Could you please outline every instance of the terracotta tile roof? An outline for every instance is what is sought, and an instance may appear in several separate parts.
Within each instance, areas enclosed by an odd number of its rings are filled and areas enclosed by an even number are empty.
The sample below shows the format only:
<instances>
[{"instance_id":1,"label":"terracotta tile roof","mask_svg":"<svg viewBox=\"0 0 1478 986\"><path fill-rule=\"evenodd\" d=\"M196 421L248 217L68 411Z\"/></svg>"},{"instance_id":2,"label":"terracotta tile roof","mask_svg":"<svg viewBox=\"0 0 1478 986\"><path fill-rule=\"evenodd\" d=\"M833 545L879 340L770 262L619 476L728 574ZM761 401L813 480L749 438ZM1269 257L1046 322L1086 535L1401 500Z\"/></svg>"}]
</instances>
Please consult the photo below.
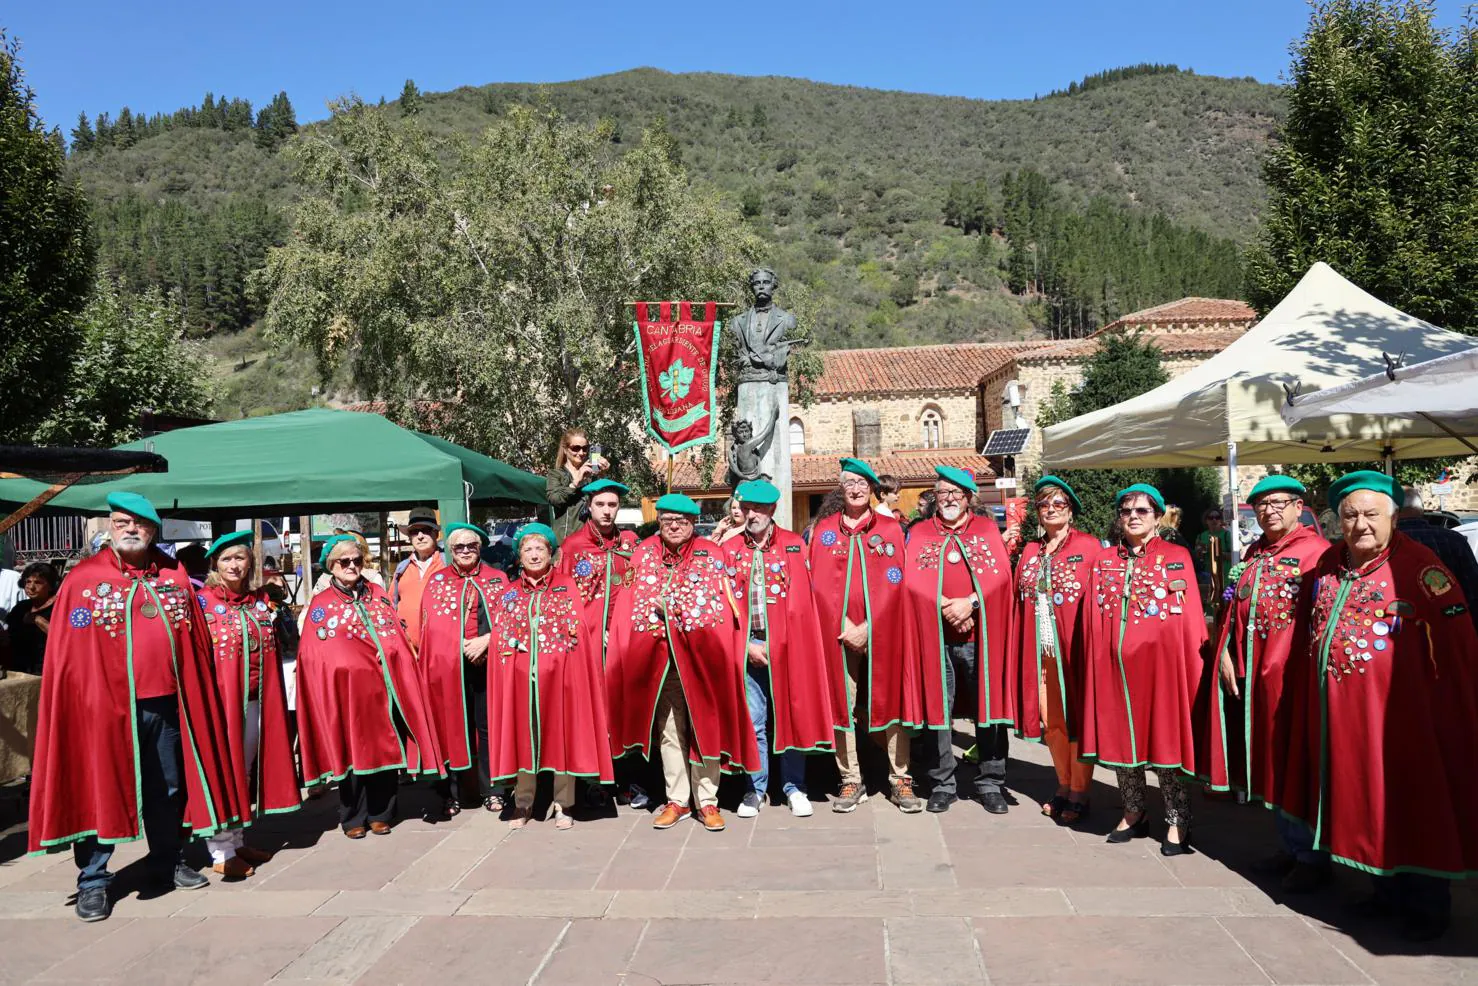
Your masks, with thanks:
<instances>
[{"instance_id":1,"label":"terracotta tile roof","mask_svg":"<svg viewBox=\"0 0 1478 986\"><path fill-rule=\"evenodd\" d=\"M972 390L987 376L1009 363L1020 354L1055 344L1049 341L970 343L868 349L834 350L823 352L823 372L815 384L815 392L819 397L925 391Z\"/></svg>"},{"instance_id":2,"label":"terracotta tile roof","mask_svg":"<svg viewBox=\"0 0 1478 986\"><path fill-rule=\"evenodd\" d=\"M871 457L867 460L879 475L890 474L897 477L905 486L918 486L933 482L935 465L947 465L968 470L982 483L992 482L995 476L988 459L969 448L948 448L932 450L907 450ZM792 456L792 482L795 489L824 490L834 486L838 483L840 454L807 454ZM695 462L689 456L682 456L674 471L673 490L688 493L727 494L730 488L723 482L723 469L721 463L716 471L714 487L702 486ZM653 468L658 475L665 474L665 463L654 463Z\"/></svg>"},{"instance_id":3,"label":"terracotta tile roof","mask_svg":"<svg viewBox=\"0 0 1478 986\"><path fill-rule=\"evenodd\" d=\"M1255 310L1241 300L1194 297L1188 297L1128 314L1096 331L1093 335L1116 331L1137 325L1158 324L1203 324L1250 323L1256 320Z\"/></svg>"},{"instance_id":4,"label":"terracotta tile roof","mask_svg":"<svg viewBox=\"0 0 1478 986\"><path fill-rule=\"evenodd\" d=\"M1164 355L1170 356L1220 352L1242 335L1242 331L1234 329L1204 332L1162 333L1141 333L1139 337L1156 345ZM1021 355L1016 361L1035 363L1085 359L1095 353L1099 346L1099 339L1091 337L1060 343L1050 348L1042 349Z\"/></svg>"}]
</instances>

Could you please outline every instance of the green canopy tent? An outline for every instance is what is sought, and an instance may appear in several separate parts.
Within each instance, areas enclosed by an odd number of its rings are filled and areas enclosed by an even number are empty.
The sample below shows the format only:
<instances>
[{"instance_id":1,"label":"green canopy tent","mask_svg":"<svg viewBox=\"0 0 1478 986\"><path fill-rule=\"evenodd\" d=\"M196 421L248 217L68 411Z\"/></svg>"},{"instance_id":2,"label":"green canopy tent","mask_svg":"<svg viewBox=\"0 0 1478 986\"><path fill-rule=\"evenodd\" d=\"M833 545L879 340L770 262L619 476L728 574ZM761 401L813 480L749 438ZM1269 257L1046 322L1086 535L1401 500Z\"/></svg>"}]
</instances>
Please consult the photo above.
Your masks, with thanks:
<instances>
[{"instance_id":1,"label":"green canopy tent","mask_svg":"<svg viewBox=\"0 0 1478 986\"><path fill-rule=\"evenodd\" d=\"M466 519L466 504L508 501L545 505L543 479L444 440L401 428L377 414L327 409L312 409L181 429L120 446L118 450L151 451L168 459L168 472L78 483L53 497L46 510L101 514L107 510L105 499L110 490L127 489L146 495L164 513L175 519L208 518L224 514L259 517L319 513L365 507L392 509L435 501L445 521ZM0 480L0 503L27 503L46 486L27 479Z\"/></svg>"}]
</instances>

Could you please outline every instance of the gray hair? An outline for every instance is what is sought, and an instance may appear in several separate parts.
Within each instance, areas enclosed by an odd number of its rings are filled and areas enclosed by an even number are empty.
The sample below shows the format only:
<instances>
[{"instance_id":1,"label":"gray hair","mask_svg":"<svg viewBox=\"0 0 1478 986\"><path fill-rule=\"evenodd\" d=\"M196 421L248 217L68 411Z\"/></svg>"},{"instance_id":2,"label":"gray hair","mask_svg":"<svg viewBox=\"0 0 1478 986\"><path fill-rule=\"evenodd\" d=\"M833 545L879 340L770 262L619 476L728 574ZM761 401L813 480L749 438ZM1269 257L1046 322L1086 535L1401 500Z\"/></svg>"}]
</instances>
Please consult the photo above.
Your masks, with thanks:
<instances>
[{"instance_id":1,"label":"gray hair","mask_svg":"<svg viewBox=\"0 0 1478 986\"><path fill-rule=\"evenodd\" d=\"M774 271L767 267L759 267L751 272L748 279L751 285L761 274L767 274L778 289L779 281L778 277Z\"/></svg>"}]
</instances>

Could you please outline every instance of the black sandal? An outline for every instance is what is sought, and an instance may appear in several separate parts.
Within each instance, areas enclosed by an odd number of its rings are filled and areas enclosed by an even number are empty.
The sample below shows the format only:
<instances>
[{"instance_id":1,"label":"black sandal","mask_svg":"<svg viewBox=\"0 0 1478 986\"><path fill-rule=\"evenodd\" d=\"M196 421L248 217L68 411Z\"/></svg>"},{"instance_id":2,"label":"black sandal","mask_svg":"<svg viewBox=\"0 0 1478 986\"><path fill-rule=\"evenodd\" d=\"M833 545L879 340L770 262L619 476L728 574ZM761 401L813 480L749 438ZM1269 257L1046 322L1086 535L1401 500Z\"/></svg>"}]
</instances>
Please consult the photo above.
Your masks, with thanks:
<instances>
[{"instance_id":1,"label":"black sandal","mask_svg":"<svg viewBox=\"0 0 1478 986\"><path fill-rule=\"evenodd\" d=\"M504 798L497 794L491 794L483 801L483 806L486 811L496 814L500 814L505 810L506 804Z\"/></svg>"},{"instance_id":2,"label":"black sandal","mask_svg":"<svg viewBox=\"0 0 1478 986\"><path fill-rule=\"evenodd\" d=\"M1055 795L1049 803L1041 806L1041 813L1046 816L1055 820L1069 807L1069 802L1066 796L1060 795Z\"/></svg>"},{"instance_id":3,"label":"black sandal","mask_svg":"<svg viewBox=\"0 0 1478 986\"><path fill-rule=\"evenodd\" d=\"M1057 819L1061 824L1070 825L1079 822L1089 814L1091 802L1068 800L1066 806L1059 814Z\"/></svg>"}]
</instances>

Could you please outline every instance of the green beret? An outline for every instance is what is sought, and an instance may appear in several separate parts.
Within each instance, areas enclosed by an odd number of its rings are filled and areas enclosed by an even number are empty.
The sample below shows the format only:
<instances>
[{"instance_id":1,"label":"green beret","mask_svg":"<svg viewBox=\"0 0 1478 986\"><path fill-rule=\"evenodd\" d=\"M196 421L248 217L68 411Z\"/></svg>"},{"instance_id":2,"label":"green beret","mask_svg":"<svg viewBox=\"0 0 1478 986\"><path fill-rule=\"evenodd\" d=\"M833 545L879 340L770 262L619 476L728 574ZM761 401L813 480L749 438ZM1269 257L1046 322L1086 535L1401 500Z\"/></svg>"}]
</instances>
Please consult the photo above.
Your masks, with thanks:
<instances>
[{"instance_id":1,"label":"green beret","mask_svg":"<svg viewBox=\"0 0 1478 986\"><path fill-rule=\"evenodd\" d=\"M697 517L701 512L699 505L692 499L686 495L674 493L668 493L657 500L655 507L656 513L676 513Z\"/></svg>"},{"instance_id":2,"label":"green beret","mask_svg":"<svg viewBox=\"0 0 1478 986\"><path fill-rule=\"evenodd\" d=\"M535 522L522 525L515 533L513 539L516 548L520 547L524 538L528 536L536 536L544 539L552 551L558 547L559 541L553 529L546 524Z\"/></svg>"},{"instance_id":3,"label":"green beret","mask_svg":"<svg viewBox=\"0 0 1478 986\"><path fill-rule=\"evenodd\" d=\"M763 480L750 480L739 485L734 494L737 500L742 503L751 503L761 505L777 504L780 498L780 491L770 482Z\"/></svg>"},{"instance_id":4,"label":"green beret","mask_svg":"<svg viewBox=\"0 0 1478 986\"><path fill-rule=\"evenodd\" d=\"M157 526L162 526L162 522L154 506L147 498L140 494L126 491L118 491L107 494L106 503L112 510L126 513L140 519L148 521Z\"/></svg>"},{"instance_id":5,"label":"green beret","mask_svg":"<svg viewBox=\"0 0 1478 986\"><path fill-rule=\"evenodd\" d=\"M483 545L487 545L489 541L488 535L484 529L477 525L465 522L452 522L447 525L444 532L444 540L449 539L450 535L455 532L461 530L469 531L477 535L480 541Z\"/></svg>"},{"instance_id":6,"label":"green beret","mask_svg":"<svg viewBox=\"0 0 1478 986\"><path fill-rule=\"evenodd\" d=\"M328 538L323 544L319 558L319 566L327 569L330 552L338 544L347 541L353 541L357 543L357 538L349 534L337 534ZM363 563L369 563L367 557Z\"/></svg>"},{"instance_id":7,"label":"green beret","mask_svg":"<svg viewBox=\"0 0 1478 986\"><path fill-rule=\"evenodd\" d=\"M1128 496L1135 494L1142 494L1148 497L1157 507L1160 513L1165 513L1165 502L1163 496L1158 489L1148 483L1135 483L1119 491L1115 497L1115 504L1120 503Z\"/></svg>"},{"instance_id":8,"label":"green beret","mask_svg":"<svg viewBox=\"0 0 1478 986\"><path fill-rule=\"evenodd\" d=\"M238 545L251 546L255 539L252 529L247 529L230 532L216 539L209 547L206 552L206 558L208 559L227 548Z\"/></svg>"},{"instance_id":9,"label":"green beret","mask_svg":"<svg viewBox=\"0 0 1478 986\"><path fill-rule=\"evenodd\" d=\"M1054 475L1048 474L1039 479L1033 488L1033 497L1038 496L1044 488L1051 487L1059 489L1066 494L1070 501L1075 514L1083 514L1083 508L1081 502L1072 487L1064 480Z\"/></svg>"},{"instance_id":10,"label":"green beret","mask_svg":"<svg viewBox=\"0 0 1478 986\"><path fill-rule=\"evenodd\" d=\"M1285 492L1297 495L1301 497L1308 493L1306 487L1296 479L1287 475L1270 474L1258 482L1252 489L1248 497L1248 504L1254 504L1262 496L1276 492Z\"/></svg>"},{"instance_id":11,"label":"green beret","mask_svg":"<svg viewBox=\"0 0 1478 986\"><path fill-rule=\"evenodd\" d=\"M593 495L597 493L608 491L616 491L618 496L630 493L629 487L617 481L608 478L594 480L583 487L581 491L583 495Z\"/></svg>"},{"instance_id":12,"label":"green beret","mask_svg":"<svg viewBox=\"0 0 1478 986\"><path fill-rule=\"evenodd\" d=\"M1399 508L1404 502L1404 488L1393 478L1375 470L1360 470L1343 475L1329 486L1328 497L1331 507L1337 511L1344 498L1353 492L1361 490L1372 490L1389 496Z\"/></svg>"},{"instance_id":13,"label":"green beret","mask_svg":"<svg viewBox=\"0 0 1478 986\"><path fill-rule=\"evenodd\" d=\"M934 468L937 476L947 482L957 486L972 494L977 493L979 489L975 479L965 470L950 466L938 465Z\"/></svg>"},{"instance_id":14,"label":"green beret","mask_svg":"<svg viewBox=\"0 0 1478 986\"><path fill-rule=\"evenodd\" d=\"M880 485L880 478L869 465L860 459L849 457L844 457L840 459L842 473L853 473L865 478L874 485Z\"/></svg>"}]
</instances>

